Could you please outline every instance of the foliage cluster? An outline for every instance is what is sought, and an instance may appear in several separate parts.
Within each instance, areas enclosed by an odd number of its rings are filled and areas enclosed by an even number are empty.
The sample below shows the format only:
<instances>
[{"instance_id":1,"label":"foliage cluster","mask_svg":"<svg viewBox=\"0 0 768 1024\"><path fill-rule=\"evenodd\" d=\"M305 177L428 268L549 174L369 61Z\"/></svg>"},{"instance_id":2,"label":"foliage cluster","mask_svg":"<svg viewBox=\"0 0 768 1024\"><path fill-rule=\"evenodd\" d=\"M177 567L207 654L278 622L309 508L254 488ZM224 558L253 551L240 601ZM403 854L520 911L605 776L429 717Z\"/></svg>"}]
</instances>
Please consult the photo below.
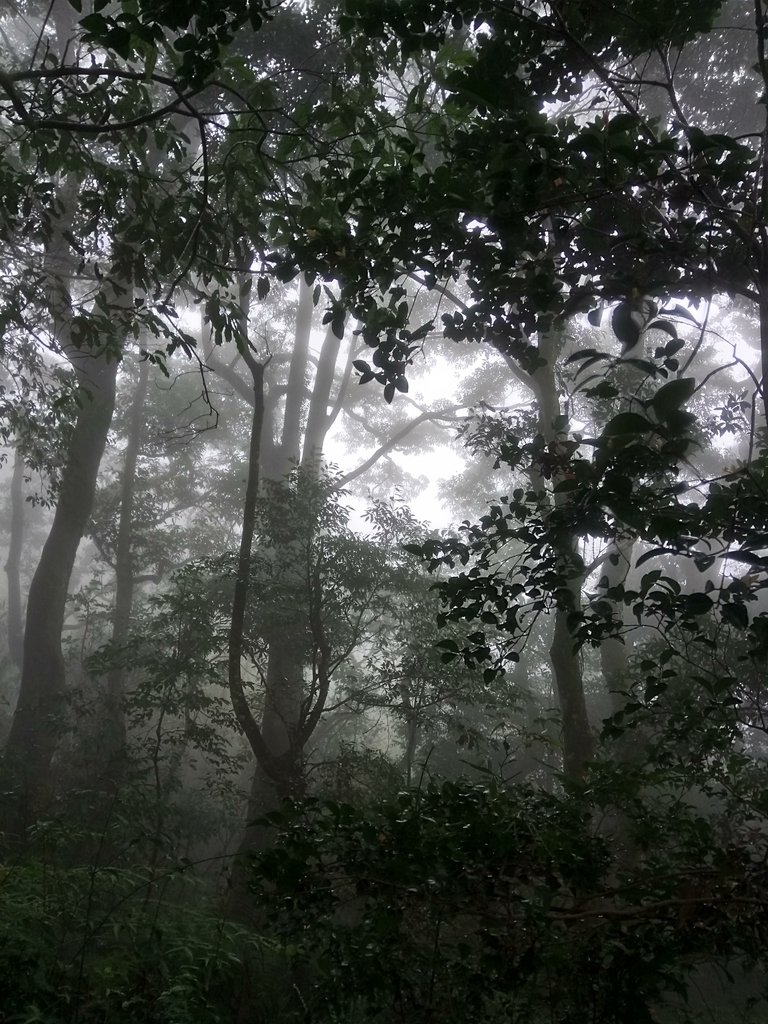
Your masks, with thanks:
<instances>
[{"instance_id":1,"label":"foliage cluster","mask_svg":"<svg viewBox=\"0 0 768 1024\"><path fill-rule=\"evenodd\" d=\"M42 856L36 863L3 868L0 884L0 941L3 951L3 976L0 985L0 1019L5 1024L103 1024L108 1021L117 1024L216 1024L233 1019L248 970L258 970L277 955L275 944L217 916L206 904L209 899L200 883L183 877L181 871L160 875L144 869L103 866L63 867ZM43 836L44 824L35 839L50 850L51 835ZM59 832L57 842L73 840Z\"/></svg>"},{"instance_id":2,"label":"foliage cluster","mask_svg":"<svg viewBox=\"0 0 768 1024\"><path fill-rule=\"evenodd\" d=\"M459 782L428 785L367 808L327 801L307 801L269 819L281 829L276 845L255 863L256 890L271 909L270 924L296 944L295 959L315 975L311 1012L317 1020L342 1019L352 1006L364 1021L546 1021L650 1024L673 993L683 994L693 965L715 970L730 960L763 971L765 934L765 834L750 831L750 814L727 796L715 816L700 811L690 791L684 798L670 783L673 775L602 766L590 791L548 794L530 786L500 787Z\"/></svg>"}]
</instances>

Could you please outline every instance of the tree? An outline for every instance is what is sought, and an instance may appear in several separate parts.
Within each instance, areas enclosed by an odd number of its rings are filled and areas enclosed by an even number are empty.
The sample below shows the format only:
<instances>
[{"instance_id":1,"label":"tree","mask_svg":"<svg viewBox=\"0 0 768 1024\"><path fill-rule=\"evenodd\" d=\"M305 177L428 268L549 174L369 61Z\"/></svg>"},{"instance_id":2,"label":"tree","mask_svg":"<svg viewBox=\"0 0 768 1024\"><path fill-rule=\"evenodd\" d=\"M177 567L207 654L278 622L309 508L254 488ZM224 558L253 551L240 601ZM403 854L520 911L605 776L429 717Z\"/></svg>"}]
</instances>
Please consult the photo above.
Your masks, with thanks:
<instances>
[{"instance_id":1,"label":"tree","mask_svg":"<svg viewBox=\"0 0 768 1024\"><path fill-rule=\"evenodd\" d=\"M214 171L209 161L209 136L216 133L195 105L223 66L223 48L247 18L255 31L263 25L260 3L197 12L146 8L87 14L76 25L73 10L58 1L47 11L30 6L28 22L10 21L14 63L0 77L5 119L4 200L18 212L7 235L15 270L12 298L6 301L6 322L21 333L29 330L32 308L45 324L45 344L70 360L77 380L79 410L61 480L52 532L29 592L22 687L4 757L10 790L17 790L2 824L9 835L19 836L50 799L51 762L63 724L64 672L60 643L68 584L77 548L86 528L114 404L117 368L128 338L142 330L162 340L169 353L179 346L190 354L195 342L178 327L173 300L175 287L203 264L209 280L228 280L229 251L221 251L210 200ZM214 89L224 117L227 99L241 103L241 93L226 73ZM122 585L117 629L125 619L127 589ZM245 109L258 118L263 92ZM167 30L177 33L172 49L165 48ZM162 348L149 355L153 361L163 363ZM41 176L28 168L36 162Z\"/></svg>"},{"instance_id":2,"label":"tree","mask_svg":"<svg viewBox=\"0 0 768 1024\"><path fill-rule=\"evenodd\" d=\"M391 401L432 323L411 331L399 283L410 274L443 291L446 279L462 277L470 299L442 317L444 333L454 340L486 341L510 358L524 376L554 372L556 356L547 350L549 337L574 315L615 303L611 323L629 359L645 331L662 331L668 339L643 371L662 385L625 415L618 413L604 425L591 471L581 453L582 436L574 436L551 403L541 422L540 437L565 445L555 481L563 508L542 525L554 553L572 510L578 508L582 530L620 545L629 531L660 548L689 528L689 516L672 483L694 442L693 421L685 406L698 384L683 374L677 320L699 322L679 300L711 300L719 291L760 303L763 258L759 221L764 184L756 137L713 132L694 74L695 55L722 37L737 49L752 42L755 55L753 101L759 98L764 28L759 4L754 9L750 32L711 31L703 44L696 34L709 30L721 4L679 4L672 18L661 19L657 4L615 5L598 12L589 5L434 5L428 2L395 12L378 3L351 4L341 23L359 42L363 73L357 101L391 63L411 61L438 77L447 97L442 111L426 110L423 90L413 88L399 123L372 151L325 163L316 195L337 196L337 209L324 214L309 240L300 237L289 211L286 221L304 265L328 274L328 252L344 248L342 299L365 324L364 337L375 351L373 365L357 363L363 380L377 378ZM567 634L577 641L606 637L594 615L578 635L580 575L571 559L571 569L552 575L545 588L572 622L556 647L558 661L569 658ZM620 481L653 473L669 485L639 497L645 520ZM590 747L583 708L579 712L582 754L573 759L574 778ZM623 585L609 582L607 603L626 600ZM531 450L533 470L547 469L544 454ZM650 436L661 457L641 455ZM710 606L710 597L692 597L688 608ZM381 259L353 259L375 245ZM587 350L583 357L593 366L603 354ZM717 65L724 88L730 67ZM706 527L700 535L709 544L715 540Z\"/></svg>"}]
</instances>

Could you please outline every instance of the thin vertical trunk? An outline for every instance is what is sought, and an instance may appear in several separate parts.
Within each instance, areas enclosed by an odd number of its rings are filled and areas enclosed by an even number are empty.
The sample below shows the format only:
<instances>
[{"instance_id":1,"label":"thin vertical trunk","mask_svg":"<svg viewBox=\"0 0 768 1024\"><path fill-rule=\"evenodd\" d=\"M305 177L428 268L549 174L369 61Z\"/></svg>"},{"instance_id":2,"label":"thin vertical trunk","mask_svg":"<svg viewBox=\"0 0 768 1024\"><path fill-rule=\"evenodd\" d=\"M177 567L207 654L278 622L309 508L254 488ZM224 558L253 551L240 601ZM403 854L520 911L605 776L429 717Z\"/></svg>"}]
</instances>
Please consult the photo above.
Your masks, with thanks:
<instances>
[{"instance_id":1,"label":"thin vertical trunk","mask_svg":"<svg viewBox=\"0 0 768 1024\"><path fill-rule=\"evenodd\" d=\"M763 403L763 414L768 427L768 267L760 274L759 285L759 313L761 360L761 388ZM768 262L768 251L763 256L763 260ZM768 181L764 185L768 191Z\"/></svg>"},{"instance_id":2,"label":"thin vertical trunk","mask_svg":"<svg viewBox=\"0 0 768 1024\"><path fill-rule=\"evenodd\" d=\"M296 591L295 599L281 609L281 617L270 635L260 739L268 752L267 758L257 756L249 799L248 823L239 848L239 854L252 852L269 842L269 831L249 823L279 806L285 798L301 796L304 786L304 749L309 736L306 726L313 727L318 718L318 696L311 710L306 705L305 681L307 617L305 605L309 599L306 589L314 584L304 576L305 560L297 549L301 547L297 538L279 546L275 553L282 567L281 577L284 584L292 581ZM290 366L281 447L281 467L284 473L300 461L301 468L315 478L320 468L325 437L330 423L328 410L341 341L328 328L320 352L302 441L301 427L306 399L306 374L312 310L311 289L301 281L294 350Z\"/></svg>"},{"instance_id":3,"label":"thin vertical trunk","mask_svg":"<svg viewBox=\"0 0 768 1024\"><path fill-rule=\"evenodd\" d=\"M300 278L293 351L290 364L286 390L279 472L280 477L287 475L293 466L298 463L301 446L301 424L306 392L306 383L313 308L312 289L302 275Z\"/></svg>"},{"instance_id":4,"label":"thin vertical trunk","mask_svg":"<svg viewBox=\"0 0 768 1024\"><path fill-rule=\"evenodd\" d=\"M567 780L578 782L583 778L585 767L594 755L594 742L589 723L585 700L581 660L573 634L568 623L569 607L558 607L555 613L555 622L550 654L556 691L561 714L564 776ZM574 611L580 607L583 577L571 577L567 588Z\"/></svg>"},{"instance_id":5,"label":"thin vertical trunk","mask_svg":"<svg viewBox=\"0 0 768 1024\"><path fill-rule=\"evenodd\" d=\"M604 683L611 700L611 709L614 714L621 711L626 703L626 695L629 684L629 658L630 648L623 637L605 637L600 646L600 657ZM631 535L624 535L615 539L610 546L604 570L601 574L601 590L609 592L614 588L625 583L632 561L632 554L637 539ZM623 621L625 607L623 603L612 598L606 592L601 599L612 604L614 617L619 621Z\"/></svg>"},{"instance_id":6,"label":"thin vertical trunk","mask_svg":"<svg viewBox=\"0 0 768 1024\"><path fill-rule=\"evenodd\" d=\"M576 569L578 562L575 536L569 535L560 538L561 567L565 577L561 600L555 610L555 621L550 656L556 691L561 714L564 777L570 781L578 782L583 778L585 767L594 754L594 740L590 726L585 697L581 658L576 639L569 625L569 616L581 608L584 575ZM531 383L537 397L539 413L539 431L548 446L556 446L561 433L556 424L561 412L555 375L557 337L545 333L540 339L540 351L545 363L531 374ZM553 493L550 499L554 508L569 500L567 495ZM544 480L539 480L538 489L544 494Z\"/></svg>"},{"instance_id":7,"label":"thin vertical trunk","mask_svg":"<svg viewBox=\"0 0 768 1024\"><path fill-rule=\"evenodd\" d=\"M7 618L9 655L13 663L21 669L23 658L23 624L20 567L24 532L24 498L23 491L24 469L24 459L17 444L15 449L13 470L10 487L10 538L5 570L7 577Z\"/></svg>"},{"instance_id":8,"label":"thin vertical trunk","mask_svg":"<svg viewBox=\"0 0 768 1024\"><path fill-rule=\"evenodd\" d=\"M403 764L406 787L411 787L413 780L413 771L415 760L418 737L418 716L413 709L408 709L405 716L405 726L406 738L405 747L403 755Z\"/></svg>"},{"instance_id":9,"label":"thin vertical trunk","mask_svg":"<svg viewBox=\"0 0 768 1024\"><path fill-rule=\"evenodd\" d=\"M274 808L280 786L274 782L280 779L283 769L283 762L275 745L268 699L261 725L255 720L246 696L242 676L245 619L248 602L252 553L261 470L260 454L264 415L264 367L246 349L244 357L252 376L253 390L253 410L249 447L249 455L241 537L234 588L228 650L228 673L230 697L237 720L247 738L256 761L248 808L247 822L232 869L226 910L230 917L249 921L253 910L248 887L248 874L243 855L264 845L263 831L252 823L258 814Z\"/></svg>"},{"instance_id":10,"label":"thin vertical trunk","mask_svg":"<svg viewBox=\"0 0 768 1024\"><path fill-rule=\"evenodd\" d=\"M325 438L329 425L329 401L342 339L336 336L329 324L320 352L308 413L302 455L302 468L311 472L316 476L319 472Z\"/></svg>"},{"instance_id":11,"label":"thin vertical trunk","mask_svg":"<svg viewBox=\"0 0 768 1024\"><path fill-rule=\"evenodd\" d=\"M120 483L120 507L116 547L115 574L116 593L112 627L111 642L116 647L124 643L128 635L134 598L133 527L137 464L144 431L143 413L148 389L149 375L149 361L144 359L139 366L139 376L128 417L128 434ZM121 778L126 756L126 731L123 704L126 670L121 664L110 671L107 678L106 715L103 737L103 755L106 777L116 783Z\"/></svg>"},{"instance_id":12,"label":"thin vertical trunk","mask_svg":"<svg viewBox=\"0 0 768 1024\"><path fill-rule=\"evenodd\" d=\"M228 674L230 694L235 714L258 759L266 755L260 730L252 715L245 696L242 678L242 662L244 642L244 629L250 583L250 575L252 551L260 477L260 450L264 413L264 401L263 382L264 366L247 353L246 360L253 377L254 402L249 447L249 458L241 535L233 597L228 649Z\"/></svg>"}]
</instances>

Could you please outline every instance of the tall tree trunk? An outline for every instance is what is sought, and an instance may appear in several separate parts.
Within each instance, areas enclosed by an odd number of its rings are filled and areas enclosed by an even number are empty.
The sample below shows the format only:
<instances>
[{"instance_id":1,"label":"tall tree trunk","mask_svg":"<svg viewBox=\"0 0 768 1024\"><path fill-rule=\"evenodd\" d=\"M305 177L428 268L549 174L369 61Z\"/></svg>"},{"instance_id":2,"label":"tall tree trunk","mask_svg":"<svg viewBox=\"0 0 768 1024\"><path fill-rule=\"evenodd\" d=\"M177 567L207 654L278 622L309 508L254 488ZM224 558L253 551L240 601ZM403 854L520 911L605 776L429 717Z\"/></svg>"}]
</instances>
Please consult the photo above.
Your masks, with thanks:
<instances>
[{"instance_id":1,"label":"tall tree trunk","mask_svg":"<svg viewBox=\"0 0 768 1024\"><path fill-rule=\"evenodd\" d=\"M286 628L284 645L278 647L274 642L270 645L264 709L260 726L261 736L269 756L256 758L249 795L246 825L238 847L238 858L268 848L273 831L255 822L263 816L279 808L284 800L302 797L304 790L303 744L298 742L297 730L301 714L301 701L303 686L303 658L298 659L290 648L294 639ZM302 671L301 679L296 676L297 668Z\"/></svg>"},{"instance_id":2,"label":"tall tree trunk","mask_svg":"<svg viewBox=\"0 0 768 1024\"><path fill-rule=\"evenodd\" d=\"M605 637L600 646L600 655L603 678L606 689L610 697L612 714L623 710L627 700L627 691L629 684L629 653L631 649L624 637ZM602 600L608 601L612 606L615 619L624 622L625 604L611 597L609 593L613 588L624 584L632 564L632 556L636 540L632 535L620 535L610 544L604 570L601 574L600 589L606 592L602 596Z\"/></svg>"},{"instance_id":3,"label":"tall tree trunk","mask_svg":"<svg viewBox=\"0 0 768 1024\"><path fill-rule=\"evenodd\" d=\"M65 723L65 671L61 645L68 587L75 557L92 509L98 472L114 408L117 364L114 355L75 351L69 354L77 375L81 405L69 444L54 519L29 589L20 693L4 754L5 790L11 792L2 813L4 832L20 840L28 826L46 809L52 795L51 762Z\"/></svg>"},{"instance_id":4,"label":"tall tree trunk","mask_svg":"<svg viewBox=\"0 0 768 1024\"><path fill-rule=\"evenodd\" d=\"M139 375L128 418L128 433L120 484L120 506L115 559L115 579L116 589L111 638L112 644L117 647L125 642L129 631L134 596L133 527L137 464L144 433L143 413L147 395L149 378L149 360L142 360L139 365ZM106 778L117 785L122 777L126 755L126 728L123 704L126 670L121 664L112 669L107 676L107 686L102 757Z\"/></svg>"},{"instance_id":5,"label":"tall tree trunk","mask_svg":"<svg viewBox=\"0 0 768 1024\"><path fill-rule=\"evenodd\" d=\"M583 778L585 767L594 755L594 741L589 723L585 699L581 658L567 620L571 609L560 605L556 610L550 657L561 716L563 757L563 770L566 780L578 782ZM571 608L576 611L580 606L583 577L579 576L570 579L567 589L571 596Z\"/></svg>"},{"instance_id":6,"label":"tall tree trunk","mask_svg":"<svg viewBox=\"0 0 768 1024\"><path fill-rule=\"evenodd\" d=\"M584 581L583 571L577 569L581 561L578 555L575 535L563 535L560 540L560 552L565 579L562 594L554 613L555 620L550 655L555 687L561 714L564 777L570 781L578 782L583 778L585 766L594 755L594 740L590 726L585 697L581 658L576 639L569 624L569 615L582 607L581 589ZM560 338L557 334L542 334L539 341L540 355L545 362L529 376L538 402L539 431L553 455L562 433L558 423L561 411L555 374L555 368ZM555 509L569 500L567 495L552 493L549 498ZM537 486L542 495L546 493L544 480L540 479ZM556 484L559 477L555 475L552 482Z\"/></svg>"},{"instance_id":7,"label":"tall tree trunk","mask_svg":"<svg viewBox=\"0 0 768 1024\"><path fill-rule=\"evenodd\" d=\"M316 374L308 411L301 463L303 469L317 478L321 467L323 449L330 422L328 406L342 339L336 335L329 324L320 352Z\"/></svg>"},{"instance_id":8,"label":"tall tree trunk","mask_svg":"<svg viewBox=\"0 0 768 1024\"><path fill-rule=\"evenodd\" d=\"M311 709L307 707L304 678L306 654L304 637L308 626L304 605L307 595L303 593L313 582L305 578L304 539L296 538L278 546L275 555L282 568L279 574L284 585L292 581L297 594L272 613L277 620L269 638L263 712L256 742L251 742L256 758L249 799L247 824L238 849L238 863L242 864L242 855L262 848L270 842L270 831L252 823L258 818L275 809L287 798L301 796L304 786L304 750L308 738L307 723L316 724L320 708L317 695ZM316 479L321 463L323 446L330 421L328 411L341 339L328 329L320 352L302 441L301 426L304 414L312 309L311 289L301 280L294 349L290 365L278 469L281 475L272 482L279 487L292 466L299 464L310 480ZM244 880L239 869L233 872L231 904L245 901Z\"/></svg>"},{"instance_id":9,"label":"tall tree trunk","mask_svg":"<svg viewBox=\"0 0 768 1024\"><path fill-rule=\"evenodd\" d=\"M23 623L20 567L24 532L24 497L23 492L24 470L24 459L17 444L15 449L13 470L10 487L10 535L8 553L5 568L7 579L7 621L9 654L12 662L21 669L23 658Z\"/></svg>"},{"instance_id":10,"label":"tall tree trunk","mask_svg":"<svg viewBox=\"0 0 768 1024\"><path fill-rule=\"evenodd\" d=\"M301 274L299 282L298 304L294 334L294 345L289 370L285 400L285 409L280 450L280 464L277 468L277 478L286 477L293 467L298 464L301 447L301 427L307 384L306 380L308 364L313 307L312 289Z\"/></svg>"},{"instance_id":11,"label":"tall tree trunk","mask_svg":"<svg viewBox=\"0 0 768 1024\"><path fill-rule=\"evenodd\" d=\"M768 427L768 251L763 251L762 256L762 262L767 265L761 269L759 280L759 317L761 360L761 381L760 385L762 397L764 421ZM768 178L762 185L768 197ZM766 152L766 161L768 161L768 152ZM768 127L765 134L768 136Z\"/></svg>"},{"instance_id":12,"label":"tall tree trunk","mask_svg":"<svg viewBox=\"0 0 768 1024\"><path fill-rule=\"evenodd\" d=\"M264 421L264 367L246 349L244 358L252 376L253 394L253 411L250 436L248 466L241 535L233 597L228 650L228 675L230 696L236 717L248 741L256 761L248 808L247 822L230 875L230 888L226 909L229 917L247 920L251 918L252 908L248 890L248 873L242 856L260 845L260 832L251 822L275 790L273 775L279 775L280 766L274 762L273 750L262 732L264 721L260 725L256 720L247 700L242 675L245 619L248 602L253 541L256 522L256 508L259 491L261 464L261 438ZM259 791L262 784L265 792Z\"/></svg>"}]
</instances>

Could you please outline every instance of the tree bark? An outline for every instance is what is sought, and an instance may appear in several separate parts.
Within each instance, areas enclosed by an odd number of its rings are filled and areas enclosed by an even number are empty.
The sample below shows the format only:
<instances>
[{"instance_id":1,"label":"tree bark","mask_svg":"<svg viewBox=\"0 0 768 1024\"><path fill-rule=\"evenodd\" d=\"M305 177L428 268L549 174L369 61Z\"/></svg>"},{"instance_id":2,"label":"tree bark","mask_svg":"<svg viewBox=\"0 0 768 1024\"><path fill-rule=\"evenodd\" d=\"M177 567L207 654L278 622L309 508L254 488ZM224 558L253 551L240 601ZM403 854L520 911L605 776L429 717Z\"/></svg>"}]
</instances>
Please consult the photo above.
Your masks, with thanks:
<instances>
[{"instance_id":1,"label":"tree bark","mask_svg":"<svg viewBox=\"0 0 768 1024\"><path fill-rule=\"evenodd\" d=\"M26 828L46 809L52 796L51 762L64 727L65 703L65 669L61 646L68 587L75 557L92 509L98 472L114 408L117 360L107 354L75 351L69 354L77 375L81 405L70 442L54 519L29 589L24 640L24 658L20 692L4 755L4 768L11 795L2 814L4 831L17 840L23 838Z\"/></svg>"},{"instance_id":2,"label":"tree bark","mask_svg":"<svg viewBox=\"0 0 768 1024\"><path fill-rule=\"evenodd\" d=\"M759 279L759 316L761 359L761 389L763 405L763 413L766 426L768 426L768 266L762 269ZM763 261L768 264L768 250L762 256ZM768 191L768 180L764 184L764 188Z\"/></svg>"},{"instance_id":3,"label":"tree bark","mask_svg":"<svg viewBox=\"0 0 768 1024\"><path fill-rule=\"evenodd\" d=\"M312 289L301 275L300 279L294 338L294 345L290 363L285 400L285 406L279 464L277 468L277 478L287 476L293 466L298 465L301 446L301 428L302 414L305 402L306 384L313 306Z\"/></svg>"},{"instance_id":4,"label":"tree bark","mask_svg":"<svg viewBox=\"0 0 768 1024\"><path fill-rule=\"evenodd\" d=\"M580 654L575 648L575 640L568 623L569 608L557 607L555 614L555 622L550 653L556 691L561 714L563 758L563 774L568 781L577 782L582 780L586 765L594 755L594 741L589 724L585 698ZM572 609L580 608L582 577L575 577L569 582L568 591L571 595Z\"/></svg>"},{"instance_id":5,"label":"tree bark","mask_svg":"<svg viewBox=\"0 0 768 1024\"><path fill-rule=\"evenodd\" d=\"M606 689L610 697L612 713L617 713L624 708L627 698L626 694L629 683L629 657L630 647L624 638L611 636L604 638L600 646L600 655L603 678ZM601 576L601 589L607 591L624 584L632 564L632 554L637 539L631 535L617 537L610 545L604 571ZM610 602L613 607L615 618L623 622L625 605L604 594L602 599Z\"/></svg>"},{"instance_id":6,"label":"tree bark","mask_svg":"<svg viewBox=\"0 0 768 1024\"><path fill-rule=\"evenodd\" d=\"M15 449L13 470L10 487L10 534L8 554L5 569L7 577L7 618L9 654L12 662L21 669L23 658L23 624L20 568L24 531L24 497L23 492L24 470L24 459L17 444Z\"/></svg>"},{"instance_id":7,"label":"tree bark","mask_svg":"<svg viewBox=\"0 0 768 1024\"><path fill-rule=\"evenodd\" d=\"M139 366L139 375L128 419L128 434L120 483L120 507L115 557L115 581L116 589L111 638L112 646L118 647L125 642L129 631L135 588L135 576L133 556L133 521L134 517L137 463L144 432L143 412L148 390L149 374L149 360L142 360ZM126 728L123 704L126 670L122 664L108 672L102 757L106 779L118 785L123 775L126 756Z\"/></svg>"},{"instance_id":8,"label":"tree bark","mask_svg":"<svg viewBox=\"0 0 768 1024\"><path fill-rule=\"evenodd\" d=\"M248 805L247 822L238 850L238 863L242 865L242 856L269 845L271 831L253 823L256 819L278 808L285 799L301 796L304 788L304 749L327 696L322 685L309 708L305 699L304 673L306 660L304 636L308 625L304 605L309 595L303 592L314 583L306 578L304 557L297 539L278 545L274 554L281 568L279 575L284 585L293 584L297 595L275 612L280 616L269 637L263 713L260 725L249 724L251 746L256 757ZM312 291L303 280L300 286L294 349L290 364L278 466L274 467L280 475L271 481L280 488L291 466L300 465L311 481L316 479L321 465L323 446L330 421L328 410L341 341L328 329L320 352L302 439L301 427L306 403L306 379L312 311ZM240 870L233 872L230 906L247 903L247 887ZM252 435L251 466L255 459ZM264 440L259 429L260 451ZM260 421L263 425L263 395ZM235 668L230 664L230 679Z\"/></svg>"},{"instance_id":9,"label":"tree bark","mask_svg":"<svg viewBox=\"0 0 768 1024\"><path fill-rule=\"evenodd\" d=\"M309 406L301 462L302 468L317 479L321 466L323 448L330 421L328 407L342 338L336 336L329 324L321 349Z\"/></svg>"},{"instance_id":10,"label":"tree bark","mask_svg":"<svg viewBox=\"0 0 768 1024\"><path fill-rule=\"evenodd\" d=\"M581 590L584 580L583 572L577 570L579 559L574 535L563 535L560 539L560 551L565 578L562 594L554 613L555 620L550 655L555 687L561 714L564 777L569 781L578 782L583 778L586 765L594 756L594 740L590 726L585 697L581 659L574 634L569 625L569 615L580 610L582 602ZM561 414L555 374L558 336L543 333L539 341L540 355L546 361L530 375L531 385L537 398L539 414L539 431L549 447L556 446L561 432L557 427L557 419ZM549 499L555 508L569 500L567 495L552 493ZM537 484L541 494L546 494L544 480L540 479Z\"/></svg>"}]
</instances>

